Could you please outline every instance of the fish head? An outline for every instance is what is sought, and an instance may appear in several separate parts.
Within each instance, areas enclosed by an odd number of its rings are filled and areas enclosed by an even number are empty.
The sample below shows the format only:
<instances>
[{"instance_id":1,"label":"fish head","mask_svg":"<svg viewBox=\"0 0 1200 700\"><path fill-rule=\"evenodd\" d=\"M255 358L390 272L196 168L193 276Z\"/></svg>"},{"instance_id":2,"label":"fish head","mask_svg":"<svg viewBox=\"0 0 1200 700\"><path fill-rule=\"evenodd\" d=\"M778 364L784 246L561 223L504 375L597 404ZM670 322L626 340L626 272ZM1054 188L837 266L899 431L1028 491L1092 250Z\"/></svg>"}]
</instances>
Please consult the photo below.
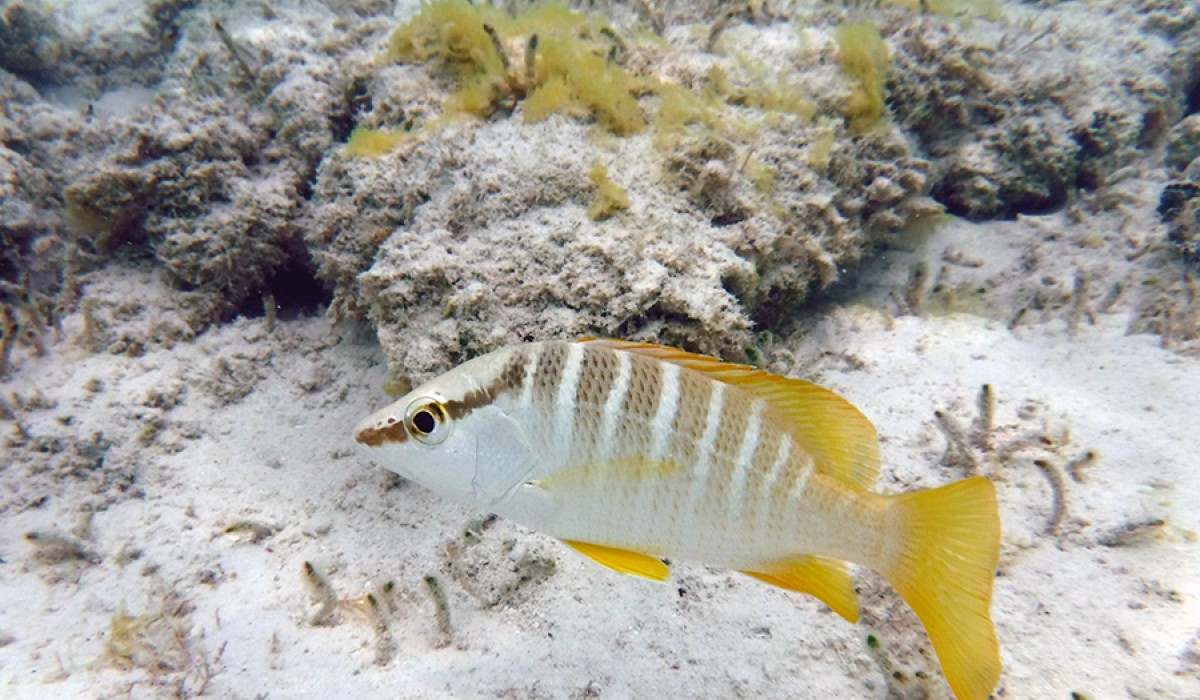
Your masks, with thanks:
<instances>
[{"instance_id":1,"label":"fish head","mask_svg":"<svg viewBox=\"0 0 1200 700\"><path fill-rule=\"evenodd\" d=\"M373 460L388 469L446 497L493 511L522 485L538 463L521 424L514 414L510 395L525 365L510 352L498 351L469 362L439 376L363 420L354 431L356 441L367 450Z\"/></svg>"}]
</instances>

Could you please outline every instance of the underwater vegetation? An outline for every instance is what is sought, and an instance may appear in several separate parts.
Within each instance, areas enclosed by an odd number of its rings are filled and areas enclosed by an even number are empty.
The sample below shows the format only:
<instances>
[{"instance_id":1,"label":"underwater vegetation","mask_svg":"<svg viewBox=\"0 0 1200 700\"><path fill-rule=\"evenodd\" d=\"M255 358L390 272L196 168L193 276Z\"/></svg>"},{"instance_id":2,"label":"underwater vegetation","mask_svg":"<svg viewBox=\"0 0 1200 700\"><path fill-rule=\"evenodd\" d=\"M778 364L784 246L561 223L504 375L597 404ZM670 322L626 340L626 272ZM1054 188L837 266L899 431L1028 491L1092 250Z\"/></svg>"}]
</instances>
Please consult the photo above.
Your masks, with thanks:
<instances>
[{"instance_id":1,"label":"underwater vegetation","mask_svg":"<svg viewBox=\"0 0 1200 700\"><path fill-rule=\"evenodd\" d=\"M949 212L978 219L1048 211L1104 184L1154 143L1186 112L1194 22L1163 9L1110 17L1113 51L1097 50L1077 4L1001 12L987 0L822 3L792 7L596 5L583 13L560 3L520 4L518 10L461 0L436 0L402 21L334 9L317 24L295 27L263 7L247 11L261 31L248 31L234 17L203 18L185 2L155 2L139 27L115 33L104 46L55 21L55 11L20 2L4 14L8 51L0 54L2 195L0 199L5 348L31 352L64 315L81 311L88 273L118 258L143 260L164 271L185 310L170 337L184 337L233 316L330 308L335 317L365 319L380 330L397 363L413 361L391 340L416 321L437 328L413 369L419 374L521 337L602 333L650 337L708 352L741 353L757 331L783 328L800 304L880 246ZM151 70L143 82L172 99L149 99L117 117L104 107L135 69ZM73 112L48 104L38 91L71 82L92 101ZM501 259L535 260L520 288Z\"/></svg>"},{"instance_id":2,"label":"underwater vegetation","mask_svg":"<svg viewBox=\"0 0 1200 700\"><path fill-rule=\"evenodd\" d=\"M854 88L843 110L851 132L860 134L869 129L879 125L884 116L885 83L891 64L890 51L875 24L865 22L861 23L845 23L835 27L835 36L838 46L838 57L843 70L854 80Z\"/></svg>"},{"instance_id":3,"label":"underwater vegetation","mask_svg":"<svg viewBox=\"0 0 1200 700\"><path fill-rule=\"evenodd\" d=\"M711 28L701 47L676 48L644 29L619 29L606 20L551 3L517 13L456 0L425 3L417 14L392 32L384 58L391 65L362 78L373 109L361 112L340 160L325 161L317 184L318 232L309 236L320 275L334 287L334 313L370 316L392 336L422 318L462 342L462 329L493 318L511 339L545 334L666 332L678 343L715 350L749 347L746 331L755 321L774 317L837 277L838 267L858 259L872 243L912 222L936 216L942 209L927 197L930 167L910 152L885 119L884 88L891 59L875 25L861 22L822 52L807 51L799 35L789 35L791 70L774 67L728 20ZM576 202L596 225L617 220L627 229L659 232L646 261L648 239L631 248L604 242L598 255L587 226L563 248L557 237ZM531 276L544 282L514 286L496 259L536 260ZM413 369L452 361L450 345L438 340L438 353L392 359ZM426 257L415 267L412 256L446 234L456 239L453 258ZM672 271L666 291L617 272L621 269ZM411 296L428 282L454 286L450 301L427 307L428 295ZM824 95L802 79L833 55L844 70L820 78ZM747 248L717 232L752 225L762 239ZM480 189L449 204L431 193ZM550 281L563 269L588 282L566 285ZM469 292L473 284L502 291L495 301ZM548 324L547 305L577 310ZM491 347L468 331L468 354ZM703 284L674 282L705 269ZM346 191L364 207L340 201ZM485 152L468 143L488 143Z\"/></svg>"},{"instance_id":4,"label":"underwater vegetation","mask_svg":"<svg viewBox=\"0 0 1200 700\"><path fill-rule=\"evenodd\" d=\"M607 170L601 163L597 163L588 171L588 179L596 189L596 197L588 207L587 214L590 219L596 221L608 218L618 211L629 208L629 199L626 189L610 180L607 174Z\"/></svg>"},{"instance_id":5,"label":"underwater vegetation","mask_svg":"<svg viewBox=\"0 0 1200 700\"><path fill-rule=\"evenodd\" d=\"M993 20L998 19L1001 15L1000 3L996 0L864 0L859 0L859 4L872 4L876 6L902 8L912 11L926 12L944 16L982 16ZM854 4L856 0L848 0L847 4Z\"/></svg>"},{"instance_id":6,"label":"underwater vegetation","mask_svg":"<svg viewBox=\"0 0 1200 700\"><path fill-rule=\"evenodd\" d=\"M528 98L525 120L533 124L560 110L583 109L616 135L629 135L645 127L634 94L644 89L633 75L608 58L624 48L612 27L597 17L574 11L559 3L538 4L513 17L500 8L484 4L473 5L465 0L436 0L423 5L420 13L395 31L389 40L388 57L396 61L437 61L454 76L458 88L447 98L447 113L462 112L485 118L504 104L510 107Z\"/></svg>"},{"instance_id":7,"label":"underwater vegetation","mask_svg":"<svg viewBox=\"0 0 1200 700\"><path fill-rule=\"evenodd\" d=\"M1182 120L1168 132L1166 166L1173 179L1162 191L1157 209L1161 221L1167 225L1169 240L1175 244L1185 259L1191 262L1200 261L1200 115L1193 114Z\"/></svg>"}]
</instances>

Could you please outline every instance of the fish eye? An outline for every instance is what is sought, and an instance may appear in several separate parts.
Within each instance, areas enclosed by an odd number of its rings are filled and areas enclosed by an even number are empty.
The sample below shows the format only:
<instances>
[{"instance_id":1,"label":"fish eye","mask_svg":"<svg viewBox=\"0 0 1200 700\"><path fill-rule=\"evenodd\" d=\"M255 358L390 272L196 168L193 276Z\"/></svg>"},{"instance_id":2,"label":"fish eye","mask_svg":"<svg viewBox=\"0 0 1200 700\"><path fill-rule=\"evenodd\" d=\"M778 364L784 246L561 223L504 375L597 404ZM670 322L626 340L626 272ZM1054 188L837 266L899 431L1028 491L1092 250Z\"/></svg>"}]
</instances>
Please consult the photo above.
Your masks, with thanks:
<instances>
[{"instance_id":1,"label":"fish eye","mask_svg":"<svg viewBox=\"0 0 1200 700\"><path fill-rule=\"evenodd\" d=\"M445 440L450 431L450 427L447 414L442 404L436 400L428 398L420 398L411 403L406 412L405 425L409 433L418 441L428 445L438 444Z\"/></svg>"},{"instance_id":2,"label":"fish eye","mask_svg":"<svg viewBox=\"0 0 1200 700\"><path fill-rule=\"evenodd\" d=\"M430 434L435 430L437 423L431 411L423 408L414 414L412 418L412 423L415 431L425 434Z\"/></svg>"}]
</instances>

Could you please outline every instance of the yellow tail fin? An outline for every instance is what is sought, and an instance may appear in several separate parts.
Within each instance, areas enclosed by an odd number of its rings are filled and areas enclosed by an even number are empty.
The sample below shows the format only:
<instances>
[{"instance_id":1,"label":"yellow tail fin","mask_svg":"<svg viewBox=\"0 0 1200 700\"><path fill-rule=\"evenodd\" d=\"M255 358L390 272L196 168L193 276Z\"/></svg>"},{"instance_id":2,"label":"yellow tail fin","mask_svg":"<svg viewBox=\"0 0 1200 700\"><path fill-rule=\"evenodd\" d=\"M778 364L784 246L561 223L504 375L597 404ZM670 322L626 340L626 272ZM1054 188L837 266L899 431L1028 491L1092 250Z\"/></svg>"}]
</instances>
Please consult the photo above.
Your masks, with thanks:
<instances>
[{"instance_id":1,"label":"yellow tail fin","mask_svg":"<svg viewBox=\"0 0 1200 700\"><path fill-rule=\"evenodd\" d=\"M892 568L882 572L921 620L936 652L949 685L959 700L984 700L998 683L1000 671L999 649L990 612L993 582L999 556L1000 528L994 485L984 477L975 477L934 489L891 497L890 512L904 548Z\"/></svg>"}]
</instances>

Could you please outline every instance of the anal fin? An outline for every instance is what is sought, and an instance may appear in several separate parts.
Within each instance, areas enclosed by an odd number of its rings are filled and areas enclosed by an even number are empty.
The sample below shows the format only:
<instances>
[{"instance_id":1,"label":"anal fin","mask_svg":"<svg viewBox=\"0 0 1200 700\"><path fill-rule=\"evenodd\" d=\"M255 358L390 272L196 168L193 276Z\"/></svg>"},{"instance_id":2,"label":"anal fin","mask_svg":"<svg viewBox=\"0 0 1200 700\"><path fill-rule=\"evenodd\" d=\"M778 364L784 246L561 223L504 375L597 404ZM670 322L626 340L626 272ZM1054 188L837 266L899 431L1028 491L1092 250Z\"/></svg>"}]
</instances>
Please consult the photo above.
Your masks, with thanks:
<instances>
[{"instance_id":1,"label":"anal fin","mask_svg":"<svg viewBox=\"0 0 1200 700\"><path fill-rule=\"evenodd\" d=\"M803 555L794 558L772 562L760 571L741 571L745 574L771 585L814 596L850 623L856 623L859 615L858 602L849 568L846 563L822 557Z\"/></svg>"},{"instance_id":2,"label":"anal fin","mask_svg":"<svg viewBox=\"0 0 1200 700\"><path fill-rule=\"evenodd\" d=\"M600 564L620 573L637 576L660 582L666 581L670 569L658 558L633 551L576 541L563 540L564 543L581 554Z\"/></svg>"}]
</instances>

